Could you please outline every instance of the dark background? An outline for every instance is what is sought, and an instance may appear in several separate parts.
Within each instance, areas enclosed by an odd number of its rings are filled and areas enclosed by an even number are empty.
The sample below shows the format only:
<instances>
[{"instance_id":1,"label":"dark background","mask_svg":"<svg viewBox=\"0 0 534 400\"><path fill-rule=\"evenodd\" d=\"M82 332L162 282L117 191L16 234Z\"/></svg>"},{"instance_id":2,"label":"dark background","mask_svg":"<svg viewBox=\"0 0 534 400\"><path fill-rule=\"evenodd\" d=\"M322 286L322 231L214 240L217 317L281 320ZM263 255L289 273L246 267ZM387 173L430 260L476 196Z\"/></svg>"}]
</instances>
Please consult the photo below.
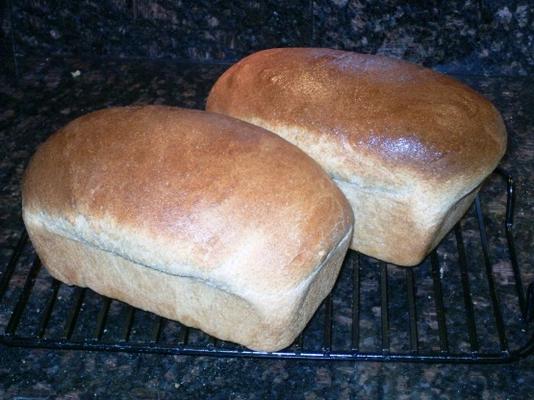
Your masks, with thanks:
<instances>
[{"instance_id":1,"label":"dark background","mask_svg":"<svg viewBox=\"0 0 534 400\"><path fill-rule=\"evenodd\" d=\"M501 112L509 133L508 153L501 165L516 177L517 187L515 230L517 254L525 282L534 282L534 134L534 50L534 7L531 0L380 1L376 0L259 1L127 0L72 1L0 0L0 249L0 271L6 265L22 227L20 217L20 180L27 162L39 143L73 118L100 108L132 104L163 104L202 109L210 87L229 64L254 51L276 46L322 46L389 55L417 62L455 76L489 98ZM164 399L189 398L232 399L453 399L529 399L534 391L534 356L506 365L474 365L297 361L169 356L15 348L0 346L0 399ZM503 217L503 192L491 182L484 198L487 214L496 225ZM499 282L510 282L508 263L501 263L494 248L491 255ZM442 262L445 279L452 280L459 273L454 262ZM445 308L452 310L458 305L459 292L445 297ZM466 333L462 325L448 327L451 337L462 338ZM489 304L478 299L477 317L487 315ZM20 288L24 282L23 274L14 276L10 284ZM379 296L366 295L378 305L365 312L379 311ZM420 320L436 320L430 313L422 314ZM515 333L520 337L532 336L533 331ZM480 322L478 330L493 328Z\"/></svg>"},{"instance_id":2,"label":"dark background","mask_svg":"<svg viewBox=\"0 0 534 400\"><path fill-rule=\"evenodd\" d=\"M428 0L399 1L395 0L269 0L261 1L181 0L123 0L79 1L3 0L4 58L15 54L17 59L63 55L88 57L169 59L210 63L233 62L256 50L273 47L301 46L330 47L369 53L380 53L413 61L448 72L493 75L529 75L534 69L534 14L529 0Z\"/></svg>"}]
</instances>

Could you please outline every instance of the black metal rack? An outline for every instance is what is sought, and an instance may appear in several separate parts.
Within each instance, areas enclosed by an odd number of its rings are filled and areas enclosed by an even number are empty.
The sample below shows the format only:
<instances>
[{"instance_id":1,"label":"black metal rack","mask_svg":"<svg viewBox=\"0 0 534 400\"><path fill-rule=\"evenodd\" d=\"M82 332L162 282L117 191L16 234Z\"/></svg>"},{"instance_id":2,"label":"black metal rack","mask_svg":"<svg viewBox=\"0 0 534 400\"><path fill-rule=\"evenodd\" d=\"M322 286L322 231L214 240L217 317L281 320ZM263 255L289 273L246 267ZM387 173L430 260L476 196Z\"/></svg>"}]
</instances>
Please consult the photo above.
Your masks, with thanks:
<instances>
[{"instance_id":1,"label":"black metal rack","mask_svg":"<svg viewBox=\"0 0 534 400\"><path fill-rule=\"evenodd\" d=\"M43 348L240 357L342 360L492 363L515 361L534 352L534 335L531 322L534 315L534 283L525 291L522 278L527 271L521 271L515 250L513 233L514 187L512 178L502 171L498 172L507 182L505 225L485 218L479 195L468 214L419 267L413 269L394 266L349 251L335 288L321 306L310 323L292 346L280 352L257 352L207 336L201 332L96 294L89 289L69 287L50 277L35 255L24 231L0 277L0 343L12 346ZM498 234L489 236L487 230L488 225Z\"/></svg>"}]
</instances>

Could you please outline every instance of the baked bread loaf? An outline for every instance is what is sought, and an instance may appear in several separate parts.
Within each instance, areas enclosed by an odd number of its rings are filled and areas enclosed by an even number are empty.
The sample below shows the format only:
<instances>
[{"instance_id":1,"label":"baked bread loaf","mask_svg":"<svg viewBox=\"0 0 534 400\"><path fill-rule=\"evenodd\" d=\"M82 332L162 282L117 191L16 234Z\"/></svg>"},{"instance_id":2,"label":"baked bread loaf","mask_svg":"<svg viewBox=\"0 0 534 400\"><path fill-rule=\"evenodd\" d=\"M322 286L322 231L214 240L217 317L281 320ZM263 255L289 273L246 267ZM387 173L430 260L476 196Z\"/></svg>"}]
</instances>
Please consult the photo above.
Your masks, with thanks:
<instances>
[{"instance_id":1,"label":"baked bread loaf","mask_svg":"<svg viewBox=\"0 0 534 400\"><path fill-rule=\"evenodd\" d=\"M408 266L418 264L438 243L469 207L483 180L495 167L506 150L506 132L501 116L491 103L468 87L449 77L410 63L389 58L327 49L292 48L261 51L242 60L226 71L214 85L207 101L207 110L232 116L275 132L302 149L319 163L343 191L353 208L356 224L351 247L365 254L396 264Z\"/></svg>"},{"instance_id":2,"label":"baked bread loaf","mask_svg":"<svg viewBox=\"0 0 534 400\"><path fill-rule=\"evenodd\" d=\"M236 342L255 350L273 351L289 346L307 323L320 303L333 287L352 235L353 215L347 200L318 164L296 147L266 130L229 117L205 112L158 106L110 108L77 119L50 137L35 153L25 173L22 190L24 221L35 249L52 276L66 283L90 288L102 294L202 330L220 339Z\"/></svg>"}]
</instances>

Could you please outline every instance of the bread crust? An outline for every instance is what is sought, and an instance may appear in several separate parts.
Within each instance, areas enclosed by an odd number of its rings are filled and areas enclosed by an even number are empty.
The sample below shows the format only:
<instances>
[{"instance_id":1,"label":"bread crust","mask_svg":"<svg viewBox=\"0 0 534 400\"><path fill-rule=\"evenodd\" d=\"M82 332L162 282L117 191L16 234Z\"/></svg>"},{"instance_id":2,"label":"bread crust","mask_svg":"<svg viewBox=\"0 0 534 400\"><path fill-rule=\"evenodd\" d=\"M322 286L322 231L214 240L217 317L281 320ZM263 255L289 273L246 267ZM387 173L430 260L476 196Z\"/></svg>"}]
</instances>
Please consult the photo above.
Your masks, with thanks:
<instances>
[{"instance_id":1,"label":"bread crust","mask_svg":"<svg viewBox=\"0 0 534 400\"><path fill-rule=\"evenodd\" d=\"M419 262L440 235L448 214L460 200L475 190L498 163L506 150L506 131L500 114L490 102L470 88L454 79L420 66L391 58L327 49L290 48L265 50L245 58L226 71L213 86L207 101L206 110L232 116L273 131L299 147L316 160L335 180L352 189L344 192L347 197L371 194L369 201L352 200L356 221L375 216L364 233L356 227L352 248L381 259L403 265L412 265ZM388 226L399 233L381 237L381 232L388 230ZM407 240L414 233L420 236L422 240ZM369 244L383 240L382 244Z\"/></svg>"},{"instance_id":2,"label":"bread crust","mask_svg":"<svg viewBox=\"0 0 534 400\"><path fill-rule=\"evenodd\" d=\"M159 106L108 108L79 118L50 137L37 151L26 170L22 186L23 218L34 243L44 243L43 234L82 244L92 251L99 251L149 270L194 281L240 298L263 315L288 301L300 301L307 296L311 277L316 275L324 262L352 230L353 216L346 199L317 164L301 151L278 136L250 124L212 113ZM57 272L62 256L47 255L46 245L36 244L38 254L51 260L50 269ZM148 293L144 293L134 305L158 312ZM95 288L82 279L65 279L69 283ZM312 305L310 318L322 298L306 299ZM104 286L112 288L104 294L112 296L115 283L111 281ZM195 316L195 326L203 329L202 317ZM101 280L109 279L103 267ZM269 348L276 348L276 343L269 342ZM188 312L181 309L175 316ZM330 276L332 286L336 275ZM280 323L272 329L282 329ZM253 346L261 348L261 341Z\"/></svg>"}]
</instances>

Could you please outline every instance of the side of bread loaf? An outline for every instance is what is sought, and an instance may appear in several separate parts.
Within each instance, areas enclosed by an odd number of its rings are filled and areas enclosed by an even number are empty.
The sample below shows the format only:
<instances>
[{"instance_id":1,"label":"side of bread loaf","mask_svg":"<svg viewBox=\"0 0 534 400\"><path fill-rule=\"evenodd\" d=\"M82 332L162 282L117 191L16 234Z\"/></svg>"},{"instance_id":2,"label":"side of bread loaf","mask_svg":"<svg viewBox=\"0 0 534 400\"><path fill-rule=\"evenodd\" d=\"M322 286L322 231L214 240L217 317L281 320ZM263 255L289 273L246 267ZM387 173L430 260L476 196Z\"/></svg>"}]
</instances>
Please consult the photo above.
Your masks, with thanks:
<instances>
[{"instance_id":1,"label":"side of bread loaf","mask_svg":"<svg viewBox=\"0 0 534 400\"><path fill-rule=\"evenodd\" d=\"M65 283L89 287L97 292L205 331L221 339L236 342L257 350L278 350L290 344L302 329L334 284L352 234L353 216L346 199L317 164L297 148L272 133L232 118L205 112L157 106L106 109L77 119L50 137L38 150L28 166L23 183L23 217L32 242L50 273Z\"/></svg>"},{"instance_id":2,"label":"side of bread loaf","mask_svg":"<svg viewBox=\"0 0 534 400\"><path fill-rule=\"evenodd\" d=\"M270 49L256 53L238 62L222 75L212 89L207 102L207 110L232 116L265 128L276 133L301 148L318 162L340 187L352 205L357 223L351 248L371 256L401 265L416 265L443 237L470 205L485 177L495 168L506 148L506 132L501 116L492 104L474 91L454 79L413 64L388 58L327 49L293 49Z\"/></svg>"}]
</instances>

